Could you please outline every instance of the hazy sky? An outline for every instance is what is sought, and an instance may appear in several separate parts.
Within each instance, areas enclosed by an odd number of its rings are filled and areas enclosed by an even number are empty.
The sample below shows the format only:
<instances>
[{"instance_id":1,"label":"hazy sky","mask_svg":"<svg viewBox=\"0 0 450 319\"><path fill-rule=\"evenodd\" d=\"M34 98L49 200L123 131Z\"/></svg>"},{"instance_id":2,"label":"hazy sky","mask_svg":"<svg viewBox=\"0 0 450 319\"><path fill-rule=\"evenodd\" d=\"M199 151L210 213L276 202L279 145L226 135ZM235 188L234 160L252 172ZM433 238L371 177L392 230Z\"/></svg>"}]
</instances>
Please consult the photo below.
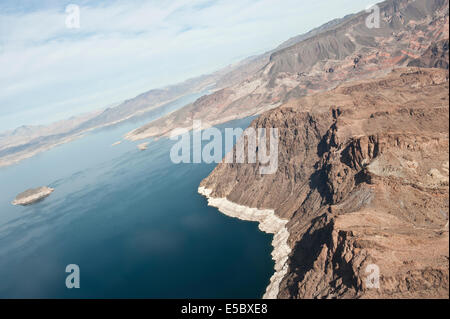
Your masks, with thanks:
<instances>
[{"instance_id":1,"label":"hazy sky","mask_svg":"<svg viewBox=\"0 0 450 319\"><path fill-rule=\"evenodd\" d=\"M191 77L211 72L248 56L272 49L290 37L306 32L332 19L363 10L377 1L371 0L193 0L149 1L127 0L90 1L84 0L59 1L53 0L0 0L0 131L13 128L23 124L42 124L114 104L150 89L176 83ZM80 28L67 28L65 23L67 18L66 7L69 3L80 6Z\"/></svg>"}]
</instances>

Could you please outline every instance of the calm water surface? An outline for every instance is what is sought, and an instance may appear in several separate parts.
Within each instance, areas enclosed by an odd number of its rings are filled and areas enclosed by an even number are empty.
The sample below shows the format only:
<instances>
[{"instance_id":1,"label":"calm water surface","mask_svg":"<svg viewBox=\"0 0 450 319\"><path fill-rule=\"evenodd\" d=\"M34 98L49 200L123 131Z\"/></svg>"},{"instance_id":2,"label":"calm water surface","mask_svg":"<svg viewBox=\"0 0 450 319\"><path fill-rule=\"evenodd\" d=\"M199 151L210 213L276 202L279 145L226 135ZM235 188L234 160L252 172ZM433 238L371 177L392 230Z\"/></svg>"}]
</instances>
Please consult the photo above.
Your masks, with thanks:
<instances>
[{"instance_id":1,"label":"calm water surface","mask_svg":"<svg viewBox=\"0 0 450 319\"><path fill-rule=\"evenodd\" d=\"M198 184L213 170L215 164L172 164L169 156L170 148L175 142L165 138L150 142L147 151L138 151L136 143L125 141L113 148L111 144L121 139L124 134L153 118L191 102L205 92L185 97L143 117L113 127L97 130L80 139L57 147L12 166L0 168L0 298L155 298L241 297L258 298L262 296L273 272L273 262L270 257L272 236L259 231L256 224L227 217L207 205L206 199L197 193ZM55 188L54 193L43 201L29 207L14 207L10 203L16 195L26 189L45 185ZM81 289L67 289L65 285L65 267L69 264L78 264L81 271ZM218 127L248 127L250 118L227 123Z\"/></svg>"}]
</instances>

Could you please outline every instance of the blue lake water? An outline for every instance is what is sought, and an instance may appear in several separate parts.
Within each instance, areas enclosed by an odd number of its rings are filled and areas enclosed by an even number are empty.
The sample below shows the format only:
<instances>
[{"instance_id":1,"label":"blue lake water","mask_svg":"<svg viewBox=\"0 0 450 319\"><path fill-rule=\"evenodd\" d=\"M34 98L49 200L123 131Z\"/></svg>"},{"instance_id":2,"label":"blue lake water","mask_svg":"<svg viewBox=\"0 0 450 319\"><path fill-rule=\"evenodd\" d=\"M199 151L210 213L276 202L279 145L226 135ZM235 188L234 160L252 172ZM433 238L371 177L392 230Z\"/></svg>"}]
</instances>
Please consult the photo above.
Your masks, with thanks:
<instances>
[{"instance_id":1,"label":"blue lake water","mask_svg":"<svg viewBox=\"0 0 450 319\"><path fill-rule=\"evenodd\" d=\"M121 139L124 134L149 120L192 101L205 92L185 97L139 119L91 132L82 138L54 148L12 166L0 168L0 298L258 298L262 296L273 272L274 264L270 257L272 236L259 231L256 224L227 217L208 205L206 199L197 193L198 183L212 171L216 164L172 164L168 153L175 141L163 138L157 141L151 141L146 151L138 151L136 143L125 141L113 148L111 144ZM30 206L17 208L10 203L17 194L28 188L44 185L56 188L49 198ZM80 265L80 289L67 289L65 285L66 274L65 269L68 264ZM227 123L217 127L248 127L250 118Z\"/></svg>"}]
</instances>

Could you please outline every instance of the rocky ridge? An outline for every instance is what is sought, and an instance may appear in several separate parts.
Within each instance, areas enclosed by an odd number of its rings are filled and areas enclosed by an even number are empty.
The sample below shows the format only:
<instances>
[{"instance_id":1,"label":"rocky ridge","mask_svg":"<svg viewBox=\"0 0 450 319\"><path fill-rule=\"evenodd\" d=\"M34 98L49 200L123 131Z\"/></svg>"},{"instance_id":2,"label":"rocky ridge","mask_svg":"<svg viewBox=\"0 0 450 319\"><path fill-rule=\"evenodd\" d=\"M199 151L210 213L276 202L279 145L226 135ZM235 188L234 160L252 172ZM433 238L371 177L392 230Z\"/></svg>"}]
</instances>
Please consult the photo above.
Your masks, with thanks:
<instances>
[{"instance_id":1,"label":"rocky ridge","mask_svg":"<svg viewBox=\"0 0 450 319\"><path fill-rule=\"evenodd\" d=\"M201 120L205 127L215 125L239 118L260 114L296 98L332 89L345 82L373 78L387 74L395 67L406 66L413 60L420 58L432 44L448 38L448 0L389 0L378 4L381 16L380 28L369 28L366 23L369 13L364 11L329 23L311 33L296 39L297 43L289 41L272 52L268 60L264 58L257 59L251 72L241 81L225 87L209 95L202 97L193 103L179 110L147 124L128 133L125 137L131 140L138 140L150 137L168 136L173 129L178 128L191 129L193 120Z\"/></svg>"},{"instance_id":2,"label":"rocky ridge","mask_svg":"<svg viewBox=\"0 0 450 319\"><path fill-rule=\"evenodd\" d=\"M271 209L282 219L290 220L286 225L289 235L288 244L291 249L287 262L288 270L280 284L277 298L449 298L449 238L448 234L449 166L449 118L448 71L440 69L400 68L381 78L344 84L333 90L291 101L276 109L266 112L251 123L253 127L279 128L279 164L277 172L271 175L259 175L259 164L234 164L220 163L210 175L202 181L200 186L209 190L209 198L224 198L233 203L262 210ZM367 279L374 264L379 270L379 288L372 288ZM237 143L246 143L244 138Z\"/></svg>"}]
</instances>

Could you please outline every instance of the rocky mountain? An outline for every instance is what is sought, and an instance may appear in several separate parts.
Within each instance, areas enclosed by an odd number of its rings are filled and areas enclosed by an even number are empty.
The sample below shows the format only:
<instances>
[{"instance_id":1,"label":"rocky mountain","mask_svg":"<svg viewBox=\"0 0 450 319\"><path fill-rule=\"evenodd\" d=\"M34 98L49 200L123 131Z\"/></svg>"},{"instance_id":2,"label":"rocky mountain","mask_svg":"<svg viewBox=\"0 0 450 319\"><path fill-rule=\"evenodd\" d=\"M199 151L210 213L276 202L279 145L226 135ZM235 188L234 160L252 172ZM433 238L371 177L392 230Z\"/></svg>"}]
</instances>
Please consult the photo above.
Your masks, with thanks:
<instances>
[{"instance_id":1,"label":"rocky mountain","mask_svg":"<svg viewBox=\"0 0 450 319\"><path fill-rule=\"evenodd\" d=\"M274 50L272 52L278 51L285 48L289 47L314 36L324 31L331 29L345 21L349 20L350 19L354 16L354 14L350 14L342 18L340 18L334 19L304 34L293 37L284 42L280 45Z\"/></svg>"},{"instance_id":2,"label":"rocky mountain","mask_svg":"<svg viewBox=\"0 0 450 319\"><path fill-rule=\"evenodd\" d=\"M264 113L252 122L251 128L279 128L278 168L275 174L260 175L260 163L252 164L220 163L209 176L201 182L201 190L214 198L223 198L240 205L263 210L273 209L276 215L285 220L289 236L287 242L291 249L286 263L287 271L280 283L277 298L449 298L449 240L448 225L449 203L449 121L448 71L441 69L399 68L380 78L343 84L332 90L293 100L277 108ZM379 279L374 287L368 279L374 270ZM237 143L247 145L247 140L243 138Z\"/></svg>"},{"instance_id":3,"label":"rocky mountain","mask_svg":"<svg viewBox=\"0 0 450 319\"><path fill-rule=\"evenodd\" d=\"M274 49L257 56L250 57L241 61L233 66L233 69L223 75L217 82L217 87L222 88L228 87L234 84L238 84L250 77L262 69L270 60L270 58L273 53L285 48L289 47L329 29L334 27L340 23L352 17L354 15L349 15L342 18L334 19L308 32L291 38L287 40Z\"/></svg>"},{"instance_id":4,"label":"rocky mountain","mask_svg":"<svg viewBox=\"0 0 450 319\"><path fill-rule=\"evenodd\" d=\"M422 55L422 56L409 62L407 66L429 67L449 69L449 39L444 39L432 44Z\"/></svg>"},{"instance_id":5,"label":"rocky mountain","mask_svg":"<svg viewBox=\"0 0 450 319\"><path fill-rule=\"evenodd\" d=\"M205 127L235 119L258 114L275 107L291 99L322 91L329 90L346 81L366 79L386 74L395 67L404 66L423 55L432 44L448 38L449 0L389 0L378 4L380 19L379 27L372 27L367 21L373 13L361 12L330 23L296 39L300 41L289 46L290 41L271 52L268 61L261 56L250 64L257 70L240 83L231 85L202 98L182 109L141 127L127 134L126 138L134 140L157 136L166 135L175 128L191 128L193 120L202 120Z\"/></svg>"}]
</instances>

